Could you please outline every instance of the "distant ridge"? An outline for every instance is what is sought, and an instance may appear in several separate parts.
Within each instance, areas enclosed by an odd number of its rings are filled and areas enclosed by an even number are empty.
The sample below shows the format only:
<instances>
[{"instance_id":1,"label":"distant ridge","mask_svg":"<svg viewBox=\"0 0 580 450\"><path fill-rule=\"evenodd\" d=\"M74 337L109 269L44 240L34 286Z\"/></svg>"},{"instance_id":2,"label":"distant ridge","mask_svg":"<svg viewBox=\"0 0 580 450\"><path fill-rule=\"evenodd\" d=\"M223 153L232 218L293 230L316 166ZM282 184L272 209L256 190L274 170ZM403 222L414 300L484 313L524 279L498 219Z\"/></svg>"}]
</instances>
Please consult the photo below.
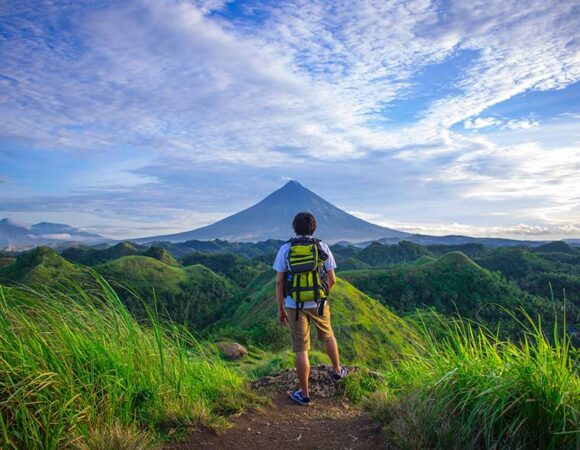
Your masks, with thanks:
<instances>
[{"instance_id":1,"label":"distant ridge","mask_svg":"<svg viewBox=\"0 0 580 450\"><path fill-rule=\"evenodd\" d=\"M296 213L303 211L310 211L316 216L318 224L316 235L331 243L343 240L353 242L386 238L404 238L410 234L369 223L352 215L331 204L296 181L290 181L281 188L275 191L258 203L240 212L227 217L213 224L187 232L136 239L134 241L140 243L159 241L180 242L191 240L209 240L218 239L243 242L255 242L270 239L287 239L292 236L291 222Z\"/></svg>"},{"instance_id":2,"label":"distant ridge","mask_svg":"<svg viewBox=\"0 0 580 450\"><path fill-rule=\"evenodd\" d=\"M29 227L15 222L9 218L5 218L0 221L0 248L11 250L23 250L42 245L48 245L81 243L90 245L110 241L102 236L92 233L86 232L65 224L61 224L45 222L38 223Z\"/></svg>"}]
</instances>

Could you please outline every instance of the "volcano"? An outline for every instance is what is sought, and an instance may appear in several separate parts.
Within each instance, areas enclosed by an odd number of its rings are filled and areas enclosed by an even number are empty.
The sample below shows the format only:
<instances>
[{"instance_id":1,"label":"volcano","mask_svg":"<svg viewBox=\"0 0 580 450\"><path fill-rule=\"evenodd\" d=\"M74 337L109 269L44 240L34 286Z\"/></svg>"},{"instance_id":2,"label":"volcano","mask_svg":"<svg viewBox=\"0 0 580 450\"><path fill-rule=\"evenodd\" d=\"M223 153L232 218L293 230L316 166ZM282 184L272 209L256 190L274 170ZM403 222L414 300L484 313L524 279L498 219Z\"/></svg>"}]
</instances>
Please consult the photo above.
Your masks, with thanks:
<instances>
[{"instance_id":1,"label":"volcano","mask_svg":"<svg viewBox=\"0 0 580 450\"><path fill-rule=\"evenodd\" d=\"M330 243L341 241L355 242L385 238L402 238L410 235L409 234L370 223L354 216L328 202L296 181L290 181L281 188L273 192L257 204L212 224L191 231L134 240L141 243L157 241L182 242L189 240L212 240L217 239L242 242L255 242L270 239L287 239L293 235L291 223L297 212L306 211L315 215L318 224L316 236Z\"/></svg>"}]
</instances>

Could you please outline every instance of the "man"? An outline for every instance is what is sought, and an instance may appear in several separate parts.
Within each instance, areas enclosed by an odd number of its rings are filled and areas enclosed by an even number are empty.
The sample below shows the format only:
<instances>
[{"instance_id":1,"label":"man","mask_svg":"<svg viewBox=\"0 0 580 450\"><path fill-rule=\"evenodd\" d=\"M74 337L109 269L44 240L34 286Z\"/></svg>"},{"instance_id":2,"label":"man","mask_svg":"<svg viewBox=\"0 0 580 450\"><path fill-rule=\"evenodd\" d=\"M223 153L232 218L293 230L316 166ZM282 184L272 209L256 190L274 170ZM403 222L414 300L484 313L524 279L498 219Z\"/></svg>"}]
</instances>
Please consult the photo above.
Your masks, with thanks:
<instances>
[{"instance_id":1,"label":"man","mask_svg":"<svg viewBox=\"0 0 580 450\"><path fill-rule=\"evenodd\" d=\"M330 307L326 298L336 281L335 273L336 263L329 247L324 242L314 239L313 235L316 229L316 219L311 213L301 212L296 215L292 224L297 238L286 243L279 249L273 267L277 271L276 290L279 322L282 326L289 325L291 333L293 350L295 354L295 365L301 388L292 394L291 398L298 403L305 406L310 404L309 386L308 385L310 366L308 353L310 349L310 324L314 325L317 331L318 339L324 342L324 346L333 366L333 379L336 383L346 376L347 370L340 365L338 345L334 336L330 320ZM308 288L292 288L292 279L299 271L292 264L291 258L292 246L302 244L307 249L309 244L316 257L321 276L313 278L313 274L307 274L314 283L306 283L305 287L314 285L316 293L314 300L310 300L304 292L302 299L307 297L308 301L300 301L300 293L294 291L304 291ZM300 256L299 262L304 260L304 256ZM293 295L289 295L288 290L293 291ZM319 290L317 284L321 281Z\"/></svg>"}]
</instances>

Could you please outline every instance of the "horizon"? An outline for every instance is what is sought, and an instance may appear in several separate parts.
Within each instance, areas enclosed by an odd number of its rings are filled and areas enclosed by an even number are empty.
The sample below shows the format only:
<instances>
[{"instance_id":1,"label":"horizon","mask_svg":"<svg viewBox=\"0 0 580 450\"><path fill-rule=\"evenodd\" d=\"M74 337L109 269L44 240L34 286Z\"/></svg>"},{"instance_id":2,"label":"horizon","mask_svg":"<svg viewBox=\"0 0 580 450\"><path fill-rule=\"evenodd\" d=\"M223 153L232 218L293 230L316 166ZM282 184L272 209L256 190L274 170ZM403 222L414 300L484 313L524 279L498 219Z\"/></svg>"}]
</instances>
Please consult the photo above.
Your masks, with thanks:
<instances>
[{"instance_id":1,"label":"horizon","mask_svg":"<svg viewBox=\"0 0 580 450\"><path fill-rule=\"evenodd\" d=\"M0 218L9 217L19 223L58 222L118 240L182 232L208 225L255 204L290 180L295 180L332 204L370 223L415 234L472 236L541 241L580 238L580 43L577 26L580 14L570 2L487 2L485 8L454 2L413 1L402 4L330 2L281 2L209 0L105 2L81 2L64 5L18 3L2 5L0 21Z\"/></svg>"},{"instance_id":2,"label":"horizon","mask_svg":"<svg viewBox=\"0 0 580 450\"><path fill-rule=\"evenodd\" d=\"M288 180L286 183L270 193L264 196L260 201L243 208L235 213L235 214L256 205L270 196L293 184L296 184L310 193L317 195L317 194L301 184L298 180ZM54 225L64 225L71 226L71 224L62 224L51 222L28 223L15 221L9 217L0 218L0 222L7 221L15 225L29 228L43 224ZM128 236L124 238L118 239L111 238L107 236L102 236L108 239L112 239L117 242L132 241L138 241L145 238L154 237L152 236ZM500 239L515 239L493 236L472 236L470 237ZM521 239L521 241L532 241L545 242L550 241L550 239ZM433 234L433 236L445 237L446 236L459 236L459 234ZM571 236L565 240L573 241L576 240L575 236ZM289 223L289 233L291 227ZM182 231L192 231L188 229ZM402 241L406 240L403 236ZM79 229L81 231L85 231L87 230ZM398 232L403 230L394 230ZM560 241L558 238L554 241ZM419 235L422 233L417 233L415 234ZM277 238L269 238L273 240ZM216 222L212 222L210 225Z\"/></svg>"}]
</instances>

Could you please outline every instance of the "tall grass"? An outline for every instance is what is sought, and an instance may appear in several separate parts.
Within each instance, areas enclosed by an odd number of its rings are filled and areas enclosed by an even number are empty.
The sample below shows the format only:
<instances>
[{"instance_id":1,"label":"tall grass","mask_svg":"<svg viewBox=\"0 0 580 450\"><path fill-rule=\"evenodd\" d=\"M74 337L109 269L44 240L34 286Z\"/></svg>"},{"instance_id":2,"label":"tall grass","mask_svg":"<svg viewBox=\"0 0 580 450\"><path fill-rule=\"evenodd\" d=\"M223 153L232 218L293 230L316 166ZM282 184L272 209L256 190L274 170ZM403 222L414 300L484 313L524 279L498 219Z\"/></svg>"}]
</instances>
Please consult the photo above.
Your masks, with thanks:
<instances>
[{"instance_id":1,"label":"tall grass","mask_svg":"<svg viewBox=\"0 0 580 450\"><path fill-rule=\"evenodd\" d=\"M525 449L580 449L580 386L578 351L572 348L564 332L555 326L553 339L549 339L543 334L540 325L530 321L525 338L518 344L503 340L462 320L445 325L447 338L435 340L426 332L426 348L405 357L396 369L387 374L386 387L375 394L370 403L376 415L383 422L390 437L400 448L424 448L457 449L470 448Z\"/></svg>"},{"instance_id":2,"label":"tall grass","mask_svg":"<svg viewBox=\"0 0 580 450\"><path fill-rule=\"evenodd\" d=\"M184 328L161 324L152 312L147 326L140 325L131 317L113 290L99 277L91 289L76 286L55 290L34 290L27 288L0 288L0 448L53 449L66 447L89 448L148 448L156 439L191 426L213 423L223 415L240 409L247 399L243 377L228 367L214 354L206 352Z\"/></svg>"}]
</instances>

